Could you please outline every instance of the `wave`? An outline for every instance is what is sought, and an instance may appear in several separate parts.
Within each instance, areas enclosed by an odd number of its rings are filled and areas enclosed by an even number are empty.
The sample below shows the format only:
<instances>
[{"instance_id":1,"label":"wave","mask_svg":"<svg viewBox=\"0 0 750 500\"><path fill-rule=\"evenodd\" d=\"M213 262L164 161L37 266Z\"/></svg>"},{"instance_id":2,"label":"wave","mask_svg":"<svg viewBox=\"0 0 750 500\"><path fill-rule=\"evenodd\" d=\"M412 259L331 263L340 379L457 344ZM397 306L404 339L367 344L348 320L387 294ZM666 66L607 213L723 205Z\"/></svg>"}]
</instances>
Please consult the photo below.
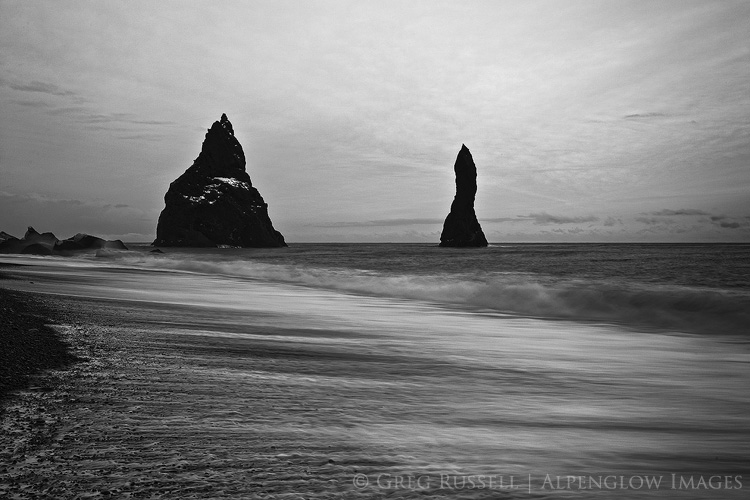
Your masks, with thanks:
<instances>
[{"instance_id":1,"label":"wave","mask_svg":"<svg viewBox=\"0 0 750 500\"><path fill-rule=\"evenodd\" d=\"M114 260L123 265L142 269L182 271L285 283L344 292L424 301L477 310L541 318L607 322L636 327L704 334L750 334L750 294L743 292L672 285L659 285L651 283L613 282L590 280L555 279L533 274L509 273L435 273L426 275L386 273L360 269L316 267L286 264L272 264L244 259L199 255L150 255L128 252L101 251L98 255Z\"/></svg>"}]
</instances>

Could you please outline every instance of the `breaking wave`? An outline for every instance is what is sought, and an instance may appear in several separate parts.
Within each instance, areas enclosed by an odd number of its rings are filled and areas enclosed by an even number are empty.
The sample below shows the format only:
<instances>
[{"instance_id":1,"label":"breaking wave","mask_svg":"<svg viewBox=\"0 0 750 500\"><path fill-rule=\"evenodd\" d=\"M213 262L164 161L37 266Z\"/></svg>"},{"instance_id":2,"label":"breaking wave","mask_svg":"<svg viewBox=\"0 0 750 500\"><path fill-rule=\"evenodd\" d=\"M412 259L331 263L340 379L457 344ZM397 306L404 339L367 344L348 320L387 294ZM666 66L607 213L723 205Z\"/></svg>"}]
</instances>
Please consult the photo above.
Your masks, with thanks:
<instances>
[{"instance_id":1,"label":"breaking wave","mask_svg":"<svg viewBox=\"0 0 750 500\"><path fill-rule=\"evenodd\" d=\"M750 296L749 292L646 283L561 279L533 274L499 273L392 274L367 270L264 263L250 260L202 255L148 255L125 252L101 252L99 256L114 260L123 265L140 269L181 271L284 283L351 293L417 300L482 311L543 318L614 323L633 327L692 333L745 335L750 332Z\"/></svg>"}]
</instances>

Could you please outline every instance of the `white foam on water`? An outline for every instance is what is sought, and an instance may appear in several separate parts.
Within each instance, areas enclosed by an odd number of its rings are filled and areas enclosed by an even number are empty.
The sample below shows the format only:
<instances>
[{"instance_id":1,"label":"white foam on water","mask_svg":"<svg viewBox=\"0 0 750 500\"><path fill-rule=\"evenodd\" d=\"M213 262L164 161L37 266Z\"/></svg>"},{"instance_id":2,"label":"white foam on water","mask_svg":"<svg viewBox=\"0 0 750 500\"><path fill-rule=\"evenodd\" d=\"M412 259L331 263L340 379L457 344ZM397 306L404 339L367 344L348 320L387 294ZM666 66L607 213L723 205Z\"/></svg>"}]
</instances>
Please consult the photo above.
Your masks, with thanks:
<instances>
[{"instance_id":1,"label":"white foam on water","mask_svg":"<svg viewBox=\"0 0 750 500\"><path fill-rule=\"evenodd\" d=\"M495 273L488 275L433 274L423 275L397 275L347 268L322 268L283 264L271 264L217 254L210 255L176 254L154 256L142 253L101 251L97 255L109 257L116 264L143 269L173 270L295 284L337 291L427 301L526 316L601 321L638 326L708 334L747 334L750 330L750 295L743 291L725 291L695 287L658 284L630 284L626 286L588 280L551 280L529 274L513 273Z\"/></svg>"}]
</instances>

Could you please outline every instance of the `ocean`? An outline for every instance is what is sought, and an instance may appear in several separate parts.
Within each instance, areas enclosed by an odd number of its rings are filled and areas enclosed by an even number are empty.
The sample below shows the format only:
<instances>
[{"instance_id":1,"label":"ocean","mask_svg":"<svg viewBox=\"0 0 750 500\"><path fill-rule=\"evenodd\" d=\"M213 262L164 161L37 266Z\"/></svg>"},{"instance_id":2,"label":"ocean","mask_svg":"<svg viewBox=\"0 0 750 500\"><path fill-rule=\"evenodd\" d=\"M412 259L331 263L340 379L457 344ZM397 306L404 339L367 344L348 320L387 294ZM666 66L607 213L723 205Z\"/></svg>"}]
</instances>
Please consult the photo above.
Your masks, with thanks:
<instances>
[{"instance_id":1,"label":"ocean","mask_svg":"<svg viewBox=\"0 0 750 500\"><path fill-rule=\"evenodd\" d=\"M750 244L498 244L476 249L450 249L428 244L294 244L282 249L163 249L165 254L152 254L148 245L130 244L131 251L104 251L76 258L0 256L16 280L2 282L5 287L51 295L88 309L90 326L102 326L118 344L117 355L87 391L114 391L119 402L102 412L76 414L88 424L69 460L110 450L107 460L128 470L110 476L129 485L168 466L174 480L166 494L187 499L199 486L216 497L250 498L298 494L305 498L410 498L414 497L509 498L746 498L750 475ZM118 453L85 439L106 428L108 438L121 444ZM159 444L144 455L133 434L140 433ZM98 487L95 473L81 484L93 491ZM174 450L178 450L184 468L173 468ZM139 494L155 493L151 482ZM112 422L129 432L119 436Z\"/></svg>"},{"instance_id":2,"label":"ocean","mask_svg":"<svg viewBox=\"0 0 750 500\"><path fill-rule=\"evenodd\" d=\"M494 245L480 249L449 249L427 244L298 244L286 249L239 249L172 251L158 258L113 254L114 261L148 269L179 270L231 277L264 280L365 296L416 300L477 313L504 313L527 317L611 322L625 327L649 328L708 334L735 334L740 336L750 333L750 245L726 244L532 244Z\"/></svg>"}]
</instances>

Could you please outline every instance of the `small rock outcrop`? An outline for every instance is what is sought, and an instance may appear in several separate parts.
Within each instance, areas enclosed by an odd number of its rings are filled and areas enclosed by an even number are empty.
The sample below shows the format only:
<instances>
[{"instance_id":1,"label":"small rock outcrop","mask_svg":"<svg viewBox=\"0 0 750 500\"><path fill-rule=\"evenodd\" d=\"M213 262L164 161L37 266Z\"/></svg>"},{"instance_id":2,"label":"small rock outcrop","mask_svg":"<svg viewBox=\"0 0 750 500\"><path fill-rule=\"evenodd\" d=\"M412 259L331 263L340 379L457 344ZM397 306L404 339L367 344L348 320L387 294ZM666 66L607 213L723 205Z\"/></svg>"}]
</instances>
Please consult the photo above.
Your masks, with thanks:
<instances>
[{"instance_id":1,"label":"small rock outcrop","mask_svg":"<svg viewBox=\"0 0 750 500\"><path fill-rule=\"evenodd\" d=\"M103 249L128 250L121 240L114 240L108 241L101 238L83 233L79 233L72 237L61 241L55 245L55 250L65 252L72 252L91 249Z\"/></svg>"},{"instance_id":2,"label":"small rock outcrop","mask_svg":"<svg viewBox=\"0 0 750 500\"><path fill-rule=\"evenodd\" d=\"M7 240L17 240L18 238L3 231L0 231L0 243L1 243Z\"/></svg>"},{"instance_id":3,"label":"small rock outcrop","mask_svg":"<svg viewBox=\"0 0 750 500\"><path fill-rule=\"evenodd\" d=\"M219 246L254 247L286 247L283 236L273 226L268 214L267 205L247 174L245 157L242 147L234 135L233 126L224 113L207 132L199 155L185 172L171 184L165 196L165 207L159 218L154 246L214 247Z\"/></svg>"},{"instance_id":4,"label":"small rock outcrop","mask_svg":"<svg viewBox=\"0 0 750 500\"><path fill-rule=\"evenodd\" d=\"M121 240L105 240L101 238L83 233L79 233L72 237L61 241L52 232L39 233L30 225L23 238L20 239L3 232L0 238L0 253L6 253L44 255L68 255L84 251L104 249L123 250L128 250Z\"/></svg>"},{"instance_id":5,"label":"small rock outcrop","mask_svg":"<svg viewBox=\"0 0 750 500\"><path fill-rule=\"evenodd\" d=\"M477 187L476 179L477 175L477 170L470 152L466 146L462 145L454 166L456 181L456 193L449 213L445 220L440 239L440 247L483 247L489 245L475 214L474 204Z\"/></svg>"}]
</instances>

